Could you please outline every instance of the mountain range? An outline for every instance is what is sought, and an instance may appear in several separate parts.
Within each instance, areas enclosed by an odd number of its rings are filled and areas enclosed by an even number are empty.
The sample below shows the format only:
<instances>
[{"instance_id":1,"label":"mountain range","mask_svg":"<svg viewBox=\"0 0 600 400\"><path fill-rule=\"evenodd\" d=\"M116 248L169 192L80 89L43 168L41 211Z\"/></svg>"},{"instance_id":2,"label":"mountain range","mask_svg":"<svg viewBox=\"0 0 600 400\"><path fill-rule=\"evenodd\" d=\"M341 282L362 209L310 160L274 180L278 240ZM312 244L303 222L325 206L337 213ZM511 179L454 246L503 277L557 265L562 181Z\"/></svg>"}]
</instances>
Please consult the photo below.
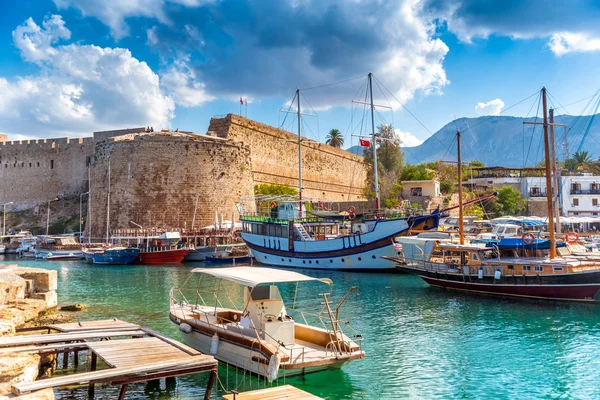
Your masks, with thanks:
<instances>
[{"instance_id":1,"label":"mountain range","mask_svg":"<svg viewBox=\"0 0 600 400\"><path fill-rule=\"evenodd\" d=\"M457 159L456 136L457 129L461 132L461 153L463 161L481 160L486 166L502 166L516 168L535 165L544 159L543 125L524 124L524 122L541 122L541 119L506 116L482 116L475 118L459 118L447 124L417 147L400 147L404 153L405 163L415 164L440 160L453 161ZM586 151L595 159L600 155L600 119L597 114L592 116L559 115L555 117L555 124L565 124L567 128L566 139L569 157L579 149ZM563 160L565 152L565 126L555 126L556 149L559 160ZM362 156L363 147L354 146L346 150ZM587 130L586 138L582 145L582 138Z\"/></svg>"}]
</instances>

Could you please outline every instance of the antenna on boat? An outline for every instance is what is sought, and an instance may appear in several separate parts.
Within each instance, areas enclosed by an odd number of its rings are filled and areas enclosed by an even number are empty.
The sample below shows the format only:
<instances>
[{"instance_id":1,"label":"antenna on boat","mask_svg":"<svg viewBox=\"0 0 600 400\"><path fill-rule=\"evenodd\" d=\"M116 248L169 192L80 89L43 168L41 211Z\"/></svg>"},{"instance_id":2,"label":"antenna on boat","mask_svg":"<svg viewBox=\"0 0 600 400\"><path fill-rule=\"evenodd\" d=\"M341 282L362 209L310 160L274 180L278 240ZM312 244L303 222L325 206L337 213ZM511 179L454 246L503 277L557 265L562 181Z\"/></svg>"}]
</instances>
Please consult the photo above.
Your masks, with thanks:
<instances>
[{"instance_id":1,"label":"antenna on boat","mask_svg":"<svg viewBox=\"0 0 600 400\"><path fill-rule=\"evenodd\" d=\"M375 197L375 202L376 212L378 212L380 208L380 198L378 182L377 154L376 142L375 129L375 122L374 115L375 109L373 97L372 72L368 74L370 96L371 119L372 125L372 139L373 153L374 175Z\"/></svg>"},{"instance_id":2,"label":"antenna on boat","mask_svg":"<svg viewBox=\"0 0 600 400\"><path fill-rule=\"evenodd\" d=\"M458 177L458 181L459 209L459 234L460 244L464 246L464 239L463 202L462 196L463 192L462 183L462 172L461 149L461 134L458 129L456 133L457 143L457 155Z\"/></svg>"}]
</instances>

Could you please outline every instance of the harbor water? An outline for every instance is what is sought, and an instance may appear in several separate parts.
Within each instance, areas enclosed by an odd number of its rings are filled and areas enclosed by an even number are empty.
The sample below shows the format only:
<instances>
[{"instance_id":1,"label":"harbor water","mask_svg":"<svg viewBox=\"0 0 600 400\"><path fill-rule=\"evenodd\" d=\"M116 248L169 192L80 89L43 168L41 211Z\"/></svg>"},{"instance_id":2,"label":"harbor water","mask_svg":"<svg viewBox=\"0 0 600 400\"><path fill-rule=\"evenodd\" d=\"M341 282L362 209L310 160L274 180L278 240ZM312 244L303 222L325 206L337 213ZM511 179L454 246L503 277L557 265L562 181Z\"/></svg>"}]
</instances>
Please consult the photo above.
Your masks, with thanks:
<instances>
[{"instance_id":1,"label":"harbor water","mask_svg":"<svg viewBox=\"0 0 600 400\"><path fill-rule=\"evenodd\" d=\"M429 287L416 276L391 273L359 273L328 271L302 271L313 276L333 279L332 299L336 305L351 286L358 286L359 297L351 296L342 308L342 317L364 336L365 359L349 363L340 369L284 379L286 384L291 384L323 398L334 399L465 398L469 399L600 398L600 306L506 299L449 292ZM116 318L146 326L178 339L181 335L168 316L170 288L181 286L193 268L203 265L199 263L181 266L94 266L81 262L54 262L14 259L3 260L0 255L0 262L58 270L59 304L85 303L90 306L83 319ZM179 378L176 385L139 384L130 386L127 399L201 399L208 376L204 374ZM216 396L223 394L223 388L247 390L265 386L265 382L249 378L241 371L221 365ZM323 284L312 282L299 286L298 307L317 312L322 299L316 295L324 291ZM87 388L71 390L57 390L58 398L87 399ZM291 307L295 285L281 289L287 306ZM118 387L99 392L117 394Z\"/></svg>"}]
</instances>

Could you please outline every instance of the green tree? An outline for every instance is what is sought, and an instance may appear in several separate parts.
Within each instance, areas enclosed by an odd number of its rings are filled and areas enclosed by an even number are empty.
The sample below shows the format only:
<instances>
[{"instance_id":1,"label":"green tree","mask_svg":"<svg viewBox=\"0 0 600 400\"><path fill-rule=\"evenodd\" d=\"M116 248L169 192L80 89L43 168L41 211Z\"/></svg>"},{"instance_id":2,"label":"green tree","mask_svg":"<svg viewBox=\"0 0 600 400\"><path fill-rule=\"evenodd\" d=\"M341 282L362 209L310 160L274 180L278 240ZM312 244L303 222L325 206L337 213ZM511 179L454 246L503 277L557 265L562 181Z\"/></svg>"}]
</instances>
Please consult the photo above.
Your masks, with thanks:
<instances>
[{"instance_id":1,"label":"green tree","mask_svg":"<svg viewBox=\"0 0 600 400\"><path fill-rule=\"evenodd\" d=\"M400 180L404 159L403 154L399 147L401 142L391 125L380 125L378 128L377 137L389 140L377 140L377 156L378 172L380 187L381 204L386 207L390 204L398 205L401 189ZM368 184L365 190L365 195L370 198L374 197L373 148L372 146L365 149L364 154L364 159L368 166L367 180Z\"/></svg>"},{"instance_id":2,"label":"green tree","mask_svg":"<svg viewBox=\"0 0 600 400\"><path fill-rule=\"evenodd\" d=\"M472 216L476 216L477 218L475 219L480 220L484 219L484 211L482 207L478 205L474 204L467 206L464 211L464 215Z\"/></svg>"},{"instance_id":3,"label":"green tree","mask_svg":"<svg viewBox=\"0 0 600 400\"><path fill-rule=\"evenodd\" d=\"M278 184L259 184L254 187L254 195L291 195L293 196L298 194L296 189L292 188L286 184L282 185Z\"/></svg>"},{"instance_id":4,"label":"green tree","mask_svg":"<svg viewBox=\"0 0 600 400\"><path fill-rule=\"evenodd\" d=\"M573 154L573 159L576 165L576 169L585 172L591 172L596 173L600 172L600 168L596 162L594 162L592 158L586 150L581 152L577 152Z\"/></svg>"},{"instance_id":5,"label":"green tree","mask_svg":"<svg viewBox=\"0 0 600 400\"><path fill-rule=\"evenodd\" d=\"M526 200L521 197L520 191L508 186L499 189L495 201L495 216L508 216L506 215L516 216L522 214L526 209Z\"/></svg>"},{"instance_id":6,"label":"green tree","mask_svg":"<svg viewBox=\"0 0 600 400\"><path fill-rule=\"evenodd\" d=\"M400 179L403 181L426 180L430 180L434 178L435 174L435 170L428 169L426 164L421 164L413 165L409 164L403 168Z\"/></svg>"},{"instance_id":7,"label":"green tree","mask_svg":"<svg viewBox=\"0 0 600 400\"><path fill-rule=\"evenodd\" d=\"M341 132L337 129L331 129L328 134L326 138L326 144L327 144L333 147L340 148L344 145L344 138Z\"/></svg>"}]
</instances>

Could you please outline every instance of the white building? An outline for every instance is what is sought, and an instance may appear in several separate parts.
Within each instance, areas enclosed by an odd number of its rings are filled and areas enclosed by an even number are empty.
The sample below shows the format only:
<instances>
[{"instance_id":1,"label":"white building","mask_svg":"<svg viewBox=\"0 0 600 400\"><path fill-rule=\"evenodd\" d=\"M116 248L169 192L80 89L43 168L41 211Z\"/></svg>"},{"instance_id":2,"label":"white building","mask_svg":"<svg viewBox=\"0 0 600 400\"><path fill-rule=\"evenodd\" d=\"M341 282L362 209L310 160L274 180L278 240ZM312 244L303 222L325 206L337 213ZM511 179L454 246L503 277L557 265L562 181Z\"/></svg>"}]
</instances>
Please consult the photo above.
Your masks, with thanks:
<instances>
[{"instance_id":1,"label":"white building","mask_svg":"<svg viewBox=\"0 0 600 400\"><path fill-rule=\"evenodd\" d=\"M588 173L581 175L562 177L561 197L562 209L563 216L596 216L600 215L600 176L594 176Z\"/></svg>"}]
</instances>

